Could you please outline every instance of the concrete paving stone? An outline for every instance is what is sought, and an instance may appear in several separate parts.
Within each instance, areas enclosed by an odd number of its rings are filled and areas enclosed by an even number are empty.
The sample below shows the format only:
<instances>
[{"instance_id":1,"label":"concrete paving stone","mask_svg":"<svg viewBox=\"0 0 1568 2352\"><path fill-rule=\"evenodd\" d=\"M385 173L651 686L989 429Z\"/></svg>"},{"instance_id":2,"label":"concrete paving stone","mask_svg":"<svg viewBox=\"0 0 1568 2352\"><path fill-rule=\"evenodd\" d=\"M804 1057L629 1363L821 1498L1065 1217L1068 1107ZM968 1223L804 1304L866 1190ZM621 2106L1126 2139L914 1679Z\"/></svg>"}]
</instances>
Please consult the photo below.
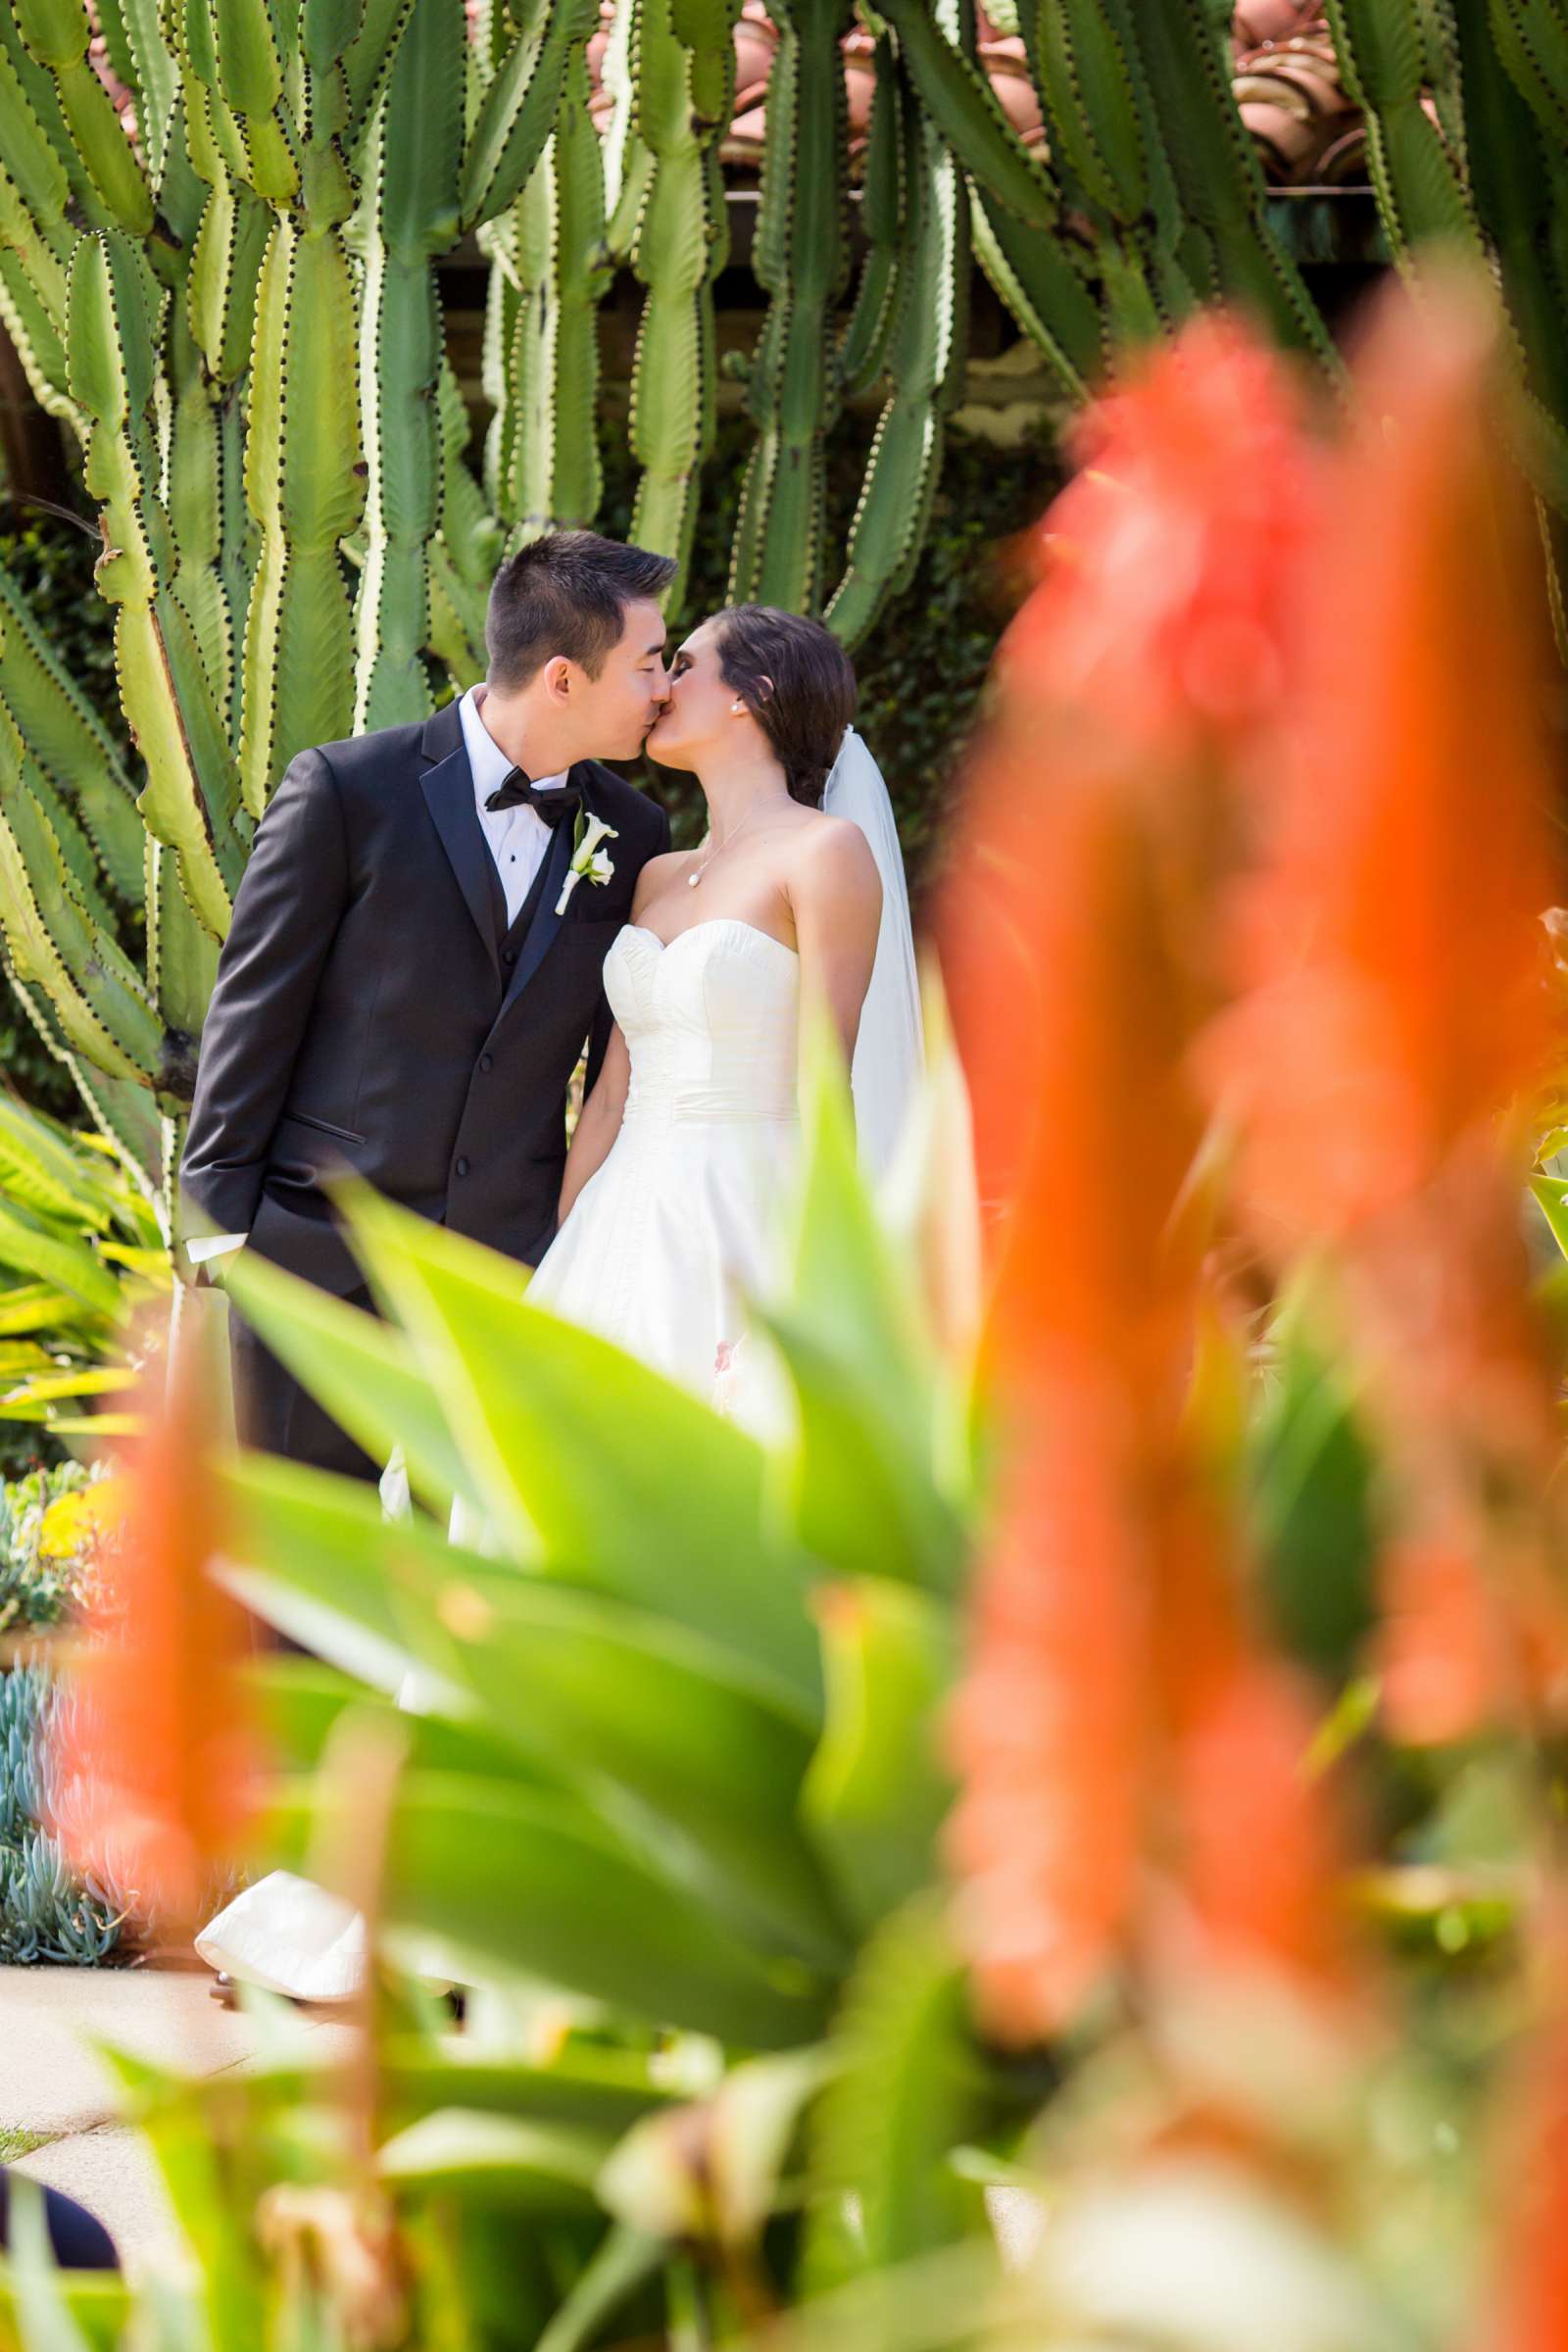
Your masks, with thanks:
<instances>
[{"instance_id":1,"label":"concrete paving stone","mask_svg":"<svg viewBox=\"0 0 1568 2352\"><path fill-rule=\"evenodd\" d=\"M48 2143L18 2161L17 2169L78 2199L110 2228L129 2273L179 2258L181 2237L150 2151L136 2132L119 2122L114 2079L90 2046L94 2037L125 2046L151 2062L204 2076L255 2062L260 2035L256 2022L212 2000L209 1974L157 1970L98 1971L51 1968L0 1969L0 2124L52 2135ZM328 2012L295 2012L294 2021L324 2059L345 2050L351 2029Z\"/></svg>"},{"instance_id":2,"label":"concrete paving stone","mask_svg":"<svg viewBox=\"0 0 1568 2352\"><path fill-rule=\"evenodd\" d=\"M150 2061L185 2072L210 2074L246 2061L257 2045L257 2029L242 2013L226 2011L211 1998L207 1973L146 1970L109 1971L45 1968L0 1969L0 2124L55 2133L81 2130L114 2118L117 2112L113 2080L89 2045L94 2037L122 2044ZM345 2036L348 2029L327 2014L299 2013L300 2025L313 2035Z\"/></svg>"},{"instance_id":3,"label":"concrete paving stone","mask_svg":"<svg viewBox=\"0 0 1568 2352\"><path fill-rule=\"evenodd\" d=\"M17 2162L12 2169L74 2197L105 2225L115 2241L127 2277L133 2278L151 2266L168 2271L191 2258L149 2146L137 2132L122 2126L102 2126L50 2143Z\"/></svg>"}]
</instances>

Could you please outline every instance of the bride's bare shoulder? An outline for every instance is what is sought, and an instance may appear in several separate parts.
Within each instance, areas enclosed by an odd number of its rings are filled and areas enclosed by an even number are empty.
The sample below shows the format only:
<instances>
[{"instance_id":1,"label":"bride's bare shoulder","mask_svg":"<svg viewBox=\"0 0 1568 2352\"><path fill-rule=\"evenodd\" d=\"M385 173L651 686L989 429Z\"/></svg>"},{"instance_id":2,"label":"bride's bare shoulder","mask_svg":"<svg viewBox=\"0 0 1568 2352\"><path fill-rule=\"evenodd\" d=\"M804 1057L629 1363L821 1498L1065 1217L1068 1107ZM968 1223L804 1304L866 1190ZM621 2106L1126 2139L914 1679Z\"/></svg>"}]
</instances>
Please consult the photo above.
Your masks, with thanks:
<instances>
[{"instance_id":1,"label":"bride's bare shoulder","mask_svg":"<svg viewBox=\"0 0 1568 2352\"><path fill-rule=\"evenodd\" d=\"M862 900L871 906L880 906L881 883L874 855L862 829L852 820L810 808L802 812L808 820L797 827L793 839L794 862L790 885L791 897L798 900L803 893L846 908Z\"/></svg>"}]
</instances>

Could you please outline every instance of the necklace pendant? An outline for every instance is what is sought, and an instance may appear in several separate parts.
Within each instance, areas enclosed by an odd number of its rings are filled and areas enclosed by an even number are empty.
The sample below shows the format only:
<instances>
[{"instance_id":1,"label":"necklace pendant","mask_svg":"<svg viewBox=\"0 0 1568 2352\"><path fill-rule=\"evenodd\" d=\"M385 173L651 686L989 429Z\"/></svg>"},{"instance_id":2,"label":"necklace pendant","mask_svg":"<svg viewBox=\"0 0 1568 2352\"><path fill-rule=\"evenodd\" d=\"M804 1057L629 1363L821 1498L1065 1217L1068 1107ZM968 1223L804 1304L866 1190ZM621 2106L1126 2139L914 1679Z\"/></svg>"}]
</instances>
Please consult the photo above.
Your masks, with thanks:
<instances>
[{"instance_id":1,"label":"necklace pendant","mask_svg":"<svg viewBox=\"0 0 1568 2352\"><path fill-rule=\"evenodd\" d=\"M701 879L701 869L687 877L688 887L696 888Z\"/></svg>"}]
</instances>

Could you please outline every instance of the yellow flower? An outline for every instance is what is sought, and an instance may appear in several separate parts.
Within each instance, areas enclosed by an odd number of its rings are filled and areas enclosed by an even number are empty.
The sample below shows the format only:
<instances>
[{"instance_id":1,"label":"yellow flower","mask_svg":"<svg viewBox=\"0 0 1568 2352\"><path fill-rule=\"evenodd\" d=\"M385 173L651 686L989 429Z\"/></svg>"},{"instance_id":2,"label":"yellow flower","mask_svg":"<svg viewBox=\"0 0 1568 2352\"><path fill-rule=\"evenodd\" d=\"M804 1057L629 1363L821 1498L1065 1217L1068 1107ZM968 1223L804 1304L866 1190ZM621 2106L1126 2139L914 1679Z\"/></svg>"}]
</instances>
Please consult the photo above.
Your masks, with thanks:
<instances>
[{"instance_id":1,"label":"yellow flower","mask_svg":"<svg viewBox=\"0 0 1568 2352\"><path fill-rule=\"evenodd\" d=\"M122 1478L111 1478L84 1489L62 1494L45 1511L41 1525L39 1555L45 1559L70 1558L118 1530L123 1520L126 1498L126 1482Z\"/></svg>"}]
</instances>

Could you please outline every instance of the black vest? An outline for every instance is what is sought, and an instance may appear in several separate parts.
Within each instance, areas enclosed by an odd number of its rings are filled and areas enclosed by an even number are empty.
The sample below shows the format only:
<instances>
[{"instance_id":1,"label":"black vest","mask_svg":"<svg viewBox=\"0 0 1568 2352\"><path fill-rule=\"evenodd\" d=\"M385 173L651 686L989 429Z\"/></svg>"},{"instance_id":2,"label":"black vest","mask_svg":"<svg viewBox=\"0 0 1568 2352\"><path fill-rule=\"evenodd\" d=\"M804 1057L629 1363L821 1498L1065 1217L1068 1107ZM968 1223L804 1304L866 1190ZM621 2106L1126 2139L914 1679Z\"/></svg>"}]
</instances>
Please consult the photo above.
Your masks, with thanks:
<instances>
[{"instance_id":1,"label":"black vest","mask_svg":"<svg viewBox=\"0 0 1568 2352\"><path fill-rule=\"evenodd\" d=\"M497 947L500 971L497 993L497 1010L542 898L551 860L552 833L547 839L540 864L517 915L509 927L507 920L505 891L487 833L484 842L488 854L486 875L492 932Z\"/></svg>"}]
</instances>

